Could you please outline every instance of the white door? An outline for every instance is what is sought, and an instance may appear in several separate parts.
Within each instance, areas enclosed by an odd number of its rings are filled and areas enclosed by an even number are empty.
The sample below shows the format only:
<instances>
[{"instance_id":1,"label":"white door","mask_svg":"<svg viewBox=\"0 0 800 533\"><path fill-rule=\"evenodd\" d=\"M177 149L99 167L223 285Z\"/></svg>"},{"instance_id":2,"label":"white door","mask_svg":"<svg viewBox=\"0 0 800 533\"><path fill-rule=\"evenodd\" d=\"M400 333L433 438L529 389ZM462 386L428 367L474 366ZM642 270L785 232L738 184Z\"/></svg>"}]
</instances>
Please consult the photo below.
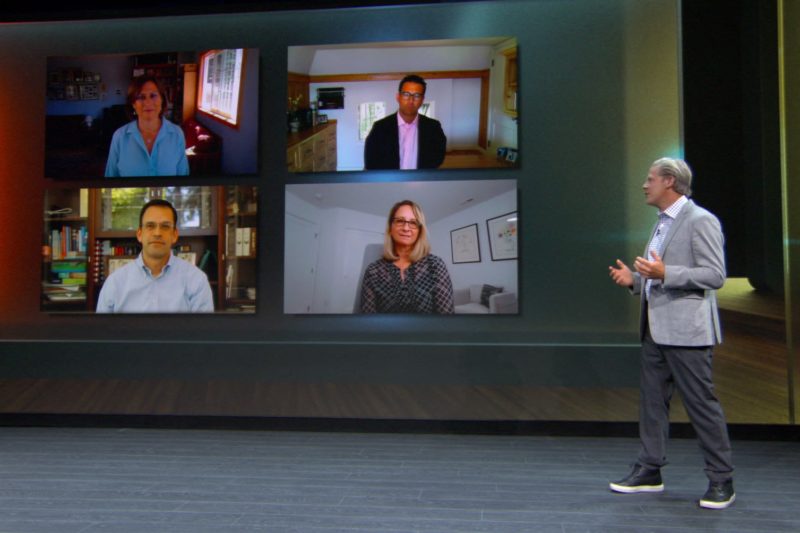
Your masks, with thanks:
<instances>
[{"instance_id":1,"label":"white door","mask_svg":"<svg viewBox=\"0 0 800 533\"><path fill-rule=\"evenodd\" d=\"M284 312L290 314L307 313L312 312L312 305L315 287L319 241L319 224L299 217L286 212L285 252L284 269Z\"/></svg>"}]
</instances>

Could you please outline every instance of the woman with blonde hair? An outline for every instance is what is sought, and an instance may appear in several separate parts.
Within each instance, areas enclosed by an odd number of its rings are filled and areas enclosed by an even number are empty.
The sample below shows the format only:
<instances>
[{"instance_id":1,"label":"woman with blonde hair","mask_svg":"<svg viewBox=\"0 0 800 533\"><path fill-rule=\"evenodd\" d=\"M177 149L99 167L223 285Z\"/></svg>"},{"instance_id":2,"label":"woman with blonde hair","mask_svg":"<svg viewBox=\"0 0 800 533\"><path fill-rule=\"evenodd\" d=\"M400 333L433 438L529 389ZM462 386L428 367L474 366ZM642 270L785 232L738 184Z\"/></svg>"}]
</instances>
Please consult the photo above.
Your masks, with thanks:
<instances>
[{"instance_id":1,"label":"woman with blonde hair","mask_svg":"<svg viewBox=\"0 0 800 533\"><path fill-rule=\"evenodd\" d=\"M452 284L444 260L430 253L424 214L418 204L408 200L404 200L395 204L390 211L385 232L383 258L368 265L364 275L361 292L361 313L409 313L452 314L454 309Z\"/></svg>"}]
</instances>

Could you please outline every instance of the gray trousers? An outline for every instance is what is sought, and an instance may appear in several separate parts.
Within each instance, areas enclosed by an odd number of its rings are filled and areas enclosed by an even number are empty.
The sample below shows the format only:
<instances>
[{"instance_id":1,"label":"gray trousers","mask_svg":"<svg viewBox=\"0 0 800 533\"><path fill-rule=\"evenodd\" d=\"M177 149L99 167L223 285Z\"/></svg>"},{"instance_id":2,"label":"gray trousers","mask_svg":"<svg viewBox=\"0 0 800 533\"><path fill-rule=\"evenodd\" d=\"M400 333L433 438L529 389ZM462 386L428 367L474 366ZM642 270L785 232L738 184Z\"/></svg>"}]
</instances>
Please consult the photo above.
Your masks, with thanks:
<instances>
[{"instance_id":1,"label":"gray trousers","mask_svg":"<svg viewBox=\"0 0 800 533\"><path fill-rule=\"evenodd\" d=\"M724 482L731 478L733 470L731 447L723 410L715 394L712 379L712 347L684 347L660 345L654 342L648 330L642 343L640 381L640 415L639 426L641 445L638 462L649 469L658 469L667 464L666 457L666 444L669 434L669 408L675 385L679 391L690 420L697 435L704 458L706 475L712 482Z\"/></svg>"}]
</instances>

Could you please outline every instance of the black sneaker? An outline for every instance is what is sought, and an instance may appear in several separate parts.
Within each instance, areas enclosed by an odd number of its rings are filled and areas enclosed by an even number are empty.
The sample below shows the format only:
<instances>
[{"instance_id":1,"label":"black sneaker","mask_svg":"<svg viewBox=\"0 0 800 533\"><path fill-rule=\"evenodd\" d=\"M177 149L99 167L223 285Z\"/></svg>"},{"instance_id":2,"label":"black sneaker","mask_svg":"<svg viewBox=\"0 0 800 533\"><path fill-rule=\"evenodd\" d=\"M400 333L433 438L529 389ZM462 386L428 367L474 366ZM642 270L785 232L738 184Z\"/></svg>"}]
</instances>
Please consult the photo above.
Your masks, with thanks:
<instances>
[{"instance_id":1,"label":"black sneaker","mask_svg":"<svg viewBox=\"0 0 800 533\"><path fill-rule=\"evenodd\" d=\"M700 507L711 509L724 509L730 506L735 500L735 494L732 480L728 480L724 482L710 482L707 491L699 502Z\"/></svg>"},{"instance_id":2,"label":"black sneaker","mask_svg":"<svg viewBox=\"0 0 800 533\"><path fill-rule=\"evenodd\" d=\"M636 463L633 468L632 472L625 478L619 481L610 483L609 486L612 491L623 493L660 492L664 491L660 470L650 470Z\"/></svg>"}]
</instances>

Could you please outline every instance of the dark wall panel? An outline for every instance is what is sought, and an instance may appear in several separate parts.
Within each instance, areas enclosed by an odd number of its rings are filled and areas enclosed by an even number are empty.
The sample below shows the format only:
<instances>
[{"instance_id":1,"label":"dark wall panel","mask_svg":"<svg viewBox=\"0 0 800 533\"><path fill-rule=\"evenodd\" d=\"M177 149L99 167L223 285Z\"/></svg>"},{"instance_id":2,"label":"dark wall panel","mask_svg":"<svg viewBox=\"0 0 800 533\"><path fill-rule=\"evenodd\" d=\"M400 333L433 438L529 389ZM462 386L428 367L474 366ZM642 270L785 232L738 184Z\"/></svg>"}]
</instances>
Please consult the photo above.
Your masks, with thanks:
<instances>
[{"instance_id":1,"label":"dark wall panel","mask_svg":"<svg viewBox=\"0 0 800 533\"><path fill-rule=\"evenodd\" d=\"M0 101L6 111L0 118L0 187L0 217L5 231L0 249L0 377L15 379L152 379L154 395L159 380L259 379L301 383L437 384L591 388L636 388L638 302L607 280L607 265L617 257L635 254L644 246L653 214L641 201L640 184L649 162L662 155L680 155L677 3L669 1L620 0L549 2L511 0L334 10L296 11L19 24L0 26L0 67L4 73ZM474 317L368 316L294 316L282 314L284 184L308 181L310 176L289 176L285 167L287 47L292 45L495 37L515 36L519 43L520 167L515 169L424 171L413 172L414 180L516 179L519 185L521 313L514 316ZM43 165L46 56L143 52L243 46L260 49L260 173L235 180L238 185L259 185L260 205L258 312L252 316L108 316L47 314L39 310L42 218ZM386 172L314 175L322 182L404 180L408 174ZM595 401L593 418L616 418L612 408ZM645 23L656 15L663 21L656 40ZM219 184L211 177L196 184Z\"/></svg>"}]
</instances>

